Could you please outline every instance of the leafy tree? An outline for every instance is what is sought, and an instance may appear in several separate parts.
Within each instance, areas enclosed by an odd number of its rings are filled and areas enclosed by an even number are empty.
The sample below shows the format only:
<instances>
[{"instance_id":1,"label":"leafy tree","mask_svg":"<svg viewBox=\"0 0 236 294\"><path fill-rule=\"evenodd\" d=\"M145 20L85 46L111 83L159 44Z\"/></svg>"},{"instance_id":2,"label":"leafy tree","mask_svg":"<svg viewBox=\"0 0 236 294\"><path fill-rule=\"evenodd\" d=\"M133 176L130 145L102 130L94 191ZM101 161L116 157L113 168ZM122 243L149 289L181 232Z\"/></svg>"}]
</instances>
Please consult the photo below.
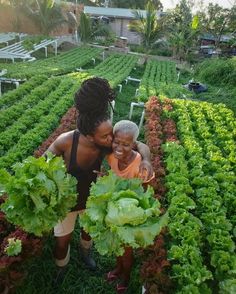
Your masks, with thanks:
<instances>
[{"instance_id":1,"label":"leafy tree","mask_svg":"<svg viewBox=\"0 0 236 294\"><path fill-rule=\"evenodd\" d=\"M234 19L234 23L235 21L236 14L235 13L235 9L231 10L226 8L224 8L217 4L210 3L204 11L200 11L199 16L200 14L200 21L202 28L203 32L208 33L209 33L214 36L216 45L217 47L223 34L229 32L230 24Z\"/></svg>"},{"instance_id":2,"label":"leafy tree","mask_svg":"<svg viewBox=\"0 0 236 294\"><path fill-rule=\"evenodd\" d=\"M179 4L166 15L163 20L165 30L167 39L172 49L173 55L177 58L182 59L186 59L190 49L194 46L197 41L197 37L199 33L198 24L198 17L193 17L191 9L192 9L192 1L181 0Z\"/></svg>"},{"instance_id":3,"label":"leafy tree","mask_svg":"<svg viewBox=\"0 0 236 294\"><path fill-rule=\"evenodd\" d=\"M150 2L148 2L145 8L146 8L146 17L144 17L140 11L134 11L133 14L135 18L135 21L131 22L129 26L130 29L134 31L141 37L143 46L147 49L145 50L151 49L151 48L153 44L158 38L161 34L161 30L154 5Z\"/></svg>"},{"instance_id":4,"label":"leafy tree","mask_svg":"<svg viewBox=\"0 0 236 294\"><path fill-rule=\"evenodd\" d=\"M236 38L236 4L230 9L229 20L228 27L228 31L235 35Z\"/></svg>"},{"instance_id":5,"label":"leafy tree","mask_svg":"<svg viewBox=\"0 0 236 294\"><path fill-rule=\"evenodd\" d=\"M24 14L24 10L25 6L31 2L33 2L30 0L11 0L7 1L3 1L3 3L4 3L11 6L13 9L14 18L13 21L13 27L15 32L21 32L21 21L19 12L23 12ZM1 1L0 3L1 5Z\"/></svg>"},{"instance_id":6,"label":"leafy tree","mask_svg":"<svg viewBox=\"0 0 236 294\"><path fill-rule=\"evenodd\" d=\"M92 30L90 17L88 16L83 12L81 12L80 16L79 31L80 38L82 42L86 43L90 41L91 41L92 37Z\"/></svg>"},{"instance_id":7,"label":"leafy tree","mask_svg":"<svg viewBox=\"0 0 236 294\"><path fill-rule=\"evenodd\" d=\"M94 38L99 37L103 37L107 38L111 37L112 33L111 28L101 20L100 19L94 20L92 21L90 17L84 13L82 12L80 16L79 31L80 37L82 42L86 43L92 41Z\"/></svg>"},{"instance_id":8,"label":"leafy tree","mask_svg":"<svg viewBox=\"0 0 236 294\"><path fill-rule=\"evenodd\" d=\"M63 16L60 6L56 4L54 0L36 0L31 2L28 6L27 4L28 11L28 15L32 20L39 28L41 33L45 35L48 35L52 30L66 22L65 18Z\"/></svg>"}]
</instances>

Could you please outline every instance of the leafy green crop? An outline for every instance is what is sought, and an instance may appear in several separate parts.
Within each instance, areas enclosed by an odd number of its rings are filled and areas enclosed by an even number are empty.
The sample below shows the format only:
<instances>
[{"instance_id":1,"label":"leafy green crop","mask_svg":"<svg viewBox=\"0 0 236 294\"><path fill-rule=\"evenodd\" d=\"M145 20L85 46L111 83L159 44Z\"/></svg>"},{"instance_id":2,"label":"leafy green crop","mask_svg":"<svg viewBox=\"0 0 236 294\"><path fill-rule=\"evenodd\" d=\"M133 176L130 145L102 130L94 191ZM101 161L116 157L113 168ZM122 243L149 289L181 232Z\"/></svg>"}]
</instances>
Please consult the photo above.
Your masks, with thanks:
<instances>
[{"instance_id":1,"label":"leafy green crop","mask_svg":"<svg viewBox=\"0 0 236 294\"><path fill-rule=\"evenodd\" d=\"M76 191L76 179L66 173L66 169L62 157L54 157L51 153L47 153L47 158L43 157L37 159L33 157L29 157L21 163L16 163L13 167L14 175L10 175L5 169L0 170L0 194L7 193L8 196L6 200L1 206L2 211L6 214L7 219L12 223L19 226L27 232L40 236L44 233L48 232L55 226L58 221L63 219L71 208L75 205L77 196Z\"/></svg>"},{"instance_id":2,"label":"leafy green crop","mask_svg":"<svg viewBox=\"0 0 236 294\"><path fill-rule=\"evenodd\" d=\"M140 179L124 179L117 176L110 170L109 175L99 178L96 184L93 184L90 190L90 196L87 201L85 213L81 217L81 224L86 231L90 234L95 243L95 247L101 255L110 255L114 254L118 256L123 254L124 250L124 245L130 246L134 248L145 247L152 244L155 238L167 223L168 219L168 213L160 217L160 204L153 196L153 190L150 186L145 193Z\"/></svg>"},{"instance_id":3,"label":"leafy green crop","mask_svg":"<svg viewBox=\"0 0 236 294\"><path fill-rule=\"evenodd\" d=\"M20 252L21 254L22 248L22 241L18 239L13 238L9 238L8 240L8 244L4 251L5 251L8 256L14 256L19 254Z\"/></svg>"}]
</instances>

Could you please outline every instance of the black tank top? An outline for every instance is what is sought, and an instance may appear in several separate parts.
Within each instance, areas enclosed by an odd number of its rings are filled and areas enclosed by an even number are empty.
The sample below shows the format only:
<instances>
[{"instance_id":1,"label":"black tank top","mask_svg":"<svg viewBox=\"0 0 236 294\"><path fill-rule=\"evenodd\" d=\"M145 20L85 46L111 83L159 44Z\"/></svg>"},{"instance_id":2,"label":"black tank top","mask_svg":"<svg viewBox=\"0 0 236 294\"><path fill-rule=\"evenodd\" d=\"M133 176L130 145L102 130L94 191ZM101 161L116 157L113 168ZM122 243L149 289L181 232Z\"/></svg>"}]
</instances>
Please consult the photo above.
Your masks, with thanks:
<instances>
[{"instance_id":1,"label":"black tank top","mask_svg":"<svg viewBox=\"0 0 236 294\"><path fill-rule=\"evenodd\" d=\"M77 157L77 149L80 135L78 130L75 130L73 136L73 141L72 146L69 166L68 173L75 177L76 177L77 181L78 181L77 185L77 189L78 195L77 204L72 210L72 211L85 209L86 205L86 202L89 195L89 190L91 186L91 183L96 181L97 175L92 171L95 170L100 170L101 164L104 156L101 151L101 154L95 161L88 169L81 169L77 163L76 159Z\"/></svg>"}]
</instances>

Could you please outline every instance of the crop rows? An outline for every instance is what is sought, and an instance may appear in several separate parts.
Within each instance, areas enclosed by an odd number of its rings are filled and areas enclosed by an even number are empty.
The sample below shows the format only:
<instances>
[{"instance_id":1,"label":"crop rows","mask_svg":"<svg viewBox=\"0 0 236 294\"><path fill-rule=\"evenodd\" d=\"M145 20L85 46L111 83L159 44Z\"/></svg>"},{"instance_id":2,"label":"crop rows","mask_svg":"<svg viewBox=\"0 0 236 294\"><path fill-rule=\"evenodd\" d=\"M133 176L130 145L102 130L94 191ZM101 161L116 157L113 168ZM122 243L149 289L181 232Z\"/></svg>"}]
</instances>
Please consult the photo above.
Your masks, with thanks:
<instances>
[{"instance_id":1,"label":"crop rows","mask_svg":"<svg viewBox=\"0 0 236 294\"><path fill-rule=\"evenodd\" d=\"M1 132L0 147L1 158L0 159L0 168L4 167L9 169L13 163L20 161L29 155L31 155L34 151L51 133L58 125L61 118L73 104L73 95L78 89L82 81L87 78L87 74L82 73L77 75L75 80L73 76L69 76L61 78L57 77L51 78L23 98L19 103L12 106L1 112L0 115L4 119L0 121L4 127Z\"/></svg>"},{"instance_id":2,"label":"crop rows","mask_svg":"<svg viewBox=\"0 0 236 294\"><path fill-rule=\"evenodd\" d=\"M139 100L144 101L146 101L148 96L149 97L154 95L158 95L160 86L164 84L176 83L177 78L176 67L175 63L170 61L161 61L149 60L147 63L144 74L141 81L139 89Z\"/></svg>"},{"instance_id":3,"label":"crop rows","mask_svg":"<svg viewBox=\"0 0 236 294\"><path fill-rule=\"evenodd\" d=\"M40 75L44 74L50 76L48 75L53 75L64 74L73 71L78 67L82 67L83 66L100 53L101 53L101 49L95 48L84 47L80 47L71 50L67 52L63 53L56 57L52 57L47 59L32 61L34 62L27 62L7 65L2 63L1 67L8 69L7 77L18 78L22 79L23 78L30 78L35 75Z\"/></svg>"},{"instance_id":4,"label":"crop rows","mask_svg":"<svg viewBox=\"0 0 236 294\"><path fill-rule=\"evenodd\" d=\"M153 162L159 162L163 155L166 169L165 184L167 191L163 203L167 203L170 217L168 227L168 259L172 265L170 275L174 286L173 293L234 293L235 286L236 259L233 232L235 232L235 172L235 122L232 112L222 106L178 100L168 100L169 106L165 100L154 102L157 98L152 96L148 102L152 107L154 115L147 123L151 146L158 146L162 144L162 149L155 153ZM162 170L161 165L157 169ZM179 141L176 136L178 132ZM162 180L156 185L159 186ZM159 271L159 267L155 268Z\"/></svg>"},{"instance_id":5,"label":"crop rows","mask_svg":"<svg viewBox=\"0 0 236 294\"><path fill-rule=\"evenodd\" d=\"M38 101L33 107L27 108L25 112L16 120L14 120L13 124L4 131L0 133L0 155L3 156L4 154L13 143L16 144L20 138L29 128L33 128L35 124L42 120L44 116L48 114L50 110L60 97L71 91L70 89L73 84L70 79L63 79L54 91L52 91L47 95L46 99L42 99Z\"/></svg>"},{"instance_id":6,"label":"crop rows","mask_svg":"<svg viewBox=\"0 0 236 294\"><path fill-rule=\"evenodd\" d=\"M52 91L56 89L60 82L60 79L56 78L52 78L52 79L47 80L39 86L34 89L31 93L27 95L22 97L23 98L13 105L5 109L0 112L0 129L3 130L7 127L8 127L16 121L27 109L31 108L41 100L47 98L48 94Z\"/></svg>"},{"instance_id":7,"label":"crop rows","mask_svg":"<svg viewBox=\"0 0 236 294\"><path fill-rule=\"evenodd\" d=\"M16 103L20 100L26 95L30 93L34 88L38 86L46 80L48 78L44 75L41 75L33 77L27 81L19 87L13 91L10 91L1 96L0 103L0 110L3 109L5 109Z\"/></svg>"},{"instance_id":8,"label":"crop rows","mask_svg":"<svg viewBox=\"0 0 236 294\"><path fill-rule=\"evenodd\" d=\"M202 106L205 110L205 113L210 113L214 111L214 107L206 103L185 102L176 100L174 106L173 117L176 118L178 131L183 148L183 157L186 161L187 180L192 190L190 196L196 202L195 215L200 219L202 226L202 233L201 242L203 245L201 250L208 253L203 256L207 265L211 270L214 281L218 281L218 284L212 284L212 288L216 288L222 293L232 293L234 285L236 267L235 246L233 240L233 225L235 226L235 185L235 176L232 163L235 159L233 155L231 160L221 150L216 144L217 138L217 134L210 128L207 118L202 111ZM181 185L186 183L181 180L177 188L181 190ZM226 134L231 131L226 129ZM209 114L213 118L215 115ZM229 149L231 153L233 147ZM193 229L194 234L197 231ZM184 174L182 170L181 174Z\"/></svg>"},{"instance_id":9,"label":"crop rows","mask_svg":"<svg viewBox=\"0 0 236 294\"><path fill-rule=\"evenodd\" d=\"M109 57L103 62L101 63L93 69L88 72L92 75L97 76L108 79L110 84L113 88L115 87L125 79L130 73L132 69L135 65L137 62L138 58L134 56L128 55L124 55L114 54Z\"/></svg>"}]
</instances>

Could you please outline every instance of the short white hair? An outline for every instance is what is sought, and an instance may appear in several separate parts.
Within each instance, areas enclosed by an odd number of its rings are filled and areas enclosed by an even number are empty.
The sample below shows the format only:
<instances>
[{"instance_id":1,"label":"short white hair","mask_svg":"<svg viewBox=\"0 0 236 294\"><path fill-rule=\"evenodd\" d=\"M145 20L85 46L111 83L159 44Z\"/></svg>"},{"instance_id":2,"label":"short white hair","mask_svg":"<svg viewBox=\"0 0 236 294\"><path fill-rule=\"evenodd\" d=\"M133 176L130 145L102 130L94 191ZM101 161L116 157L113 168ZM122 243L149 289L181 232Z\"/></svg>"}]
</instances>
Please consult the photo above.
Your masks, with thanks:
<instances>
[{"instance_id":1,"label":"short white hair","mask_svg":"<svg viewBox=\"0 0 236 294\"><path fill-rule=\"evenodd\" d=\"M113 130L113 134L114 134L119 131L120 132L127 134L131 134L133 137L133 139L134 143L137 139L139 135L139 129L137 125L133 122L129 120L121 120L114 125Z\"/></svg>"}]
</instances>

